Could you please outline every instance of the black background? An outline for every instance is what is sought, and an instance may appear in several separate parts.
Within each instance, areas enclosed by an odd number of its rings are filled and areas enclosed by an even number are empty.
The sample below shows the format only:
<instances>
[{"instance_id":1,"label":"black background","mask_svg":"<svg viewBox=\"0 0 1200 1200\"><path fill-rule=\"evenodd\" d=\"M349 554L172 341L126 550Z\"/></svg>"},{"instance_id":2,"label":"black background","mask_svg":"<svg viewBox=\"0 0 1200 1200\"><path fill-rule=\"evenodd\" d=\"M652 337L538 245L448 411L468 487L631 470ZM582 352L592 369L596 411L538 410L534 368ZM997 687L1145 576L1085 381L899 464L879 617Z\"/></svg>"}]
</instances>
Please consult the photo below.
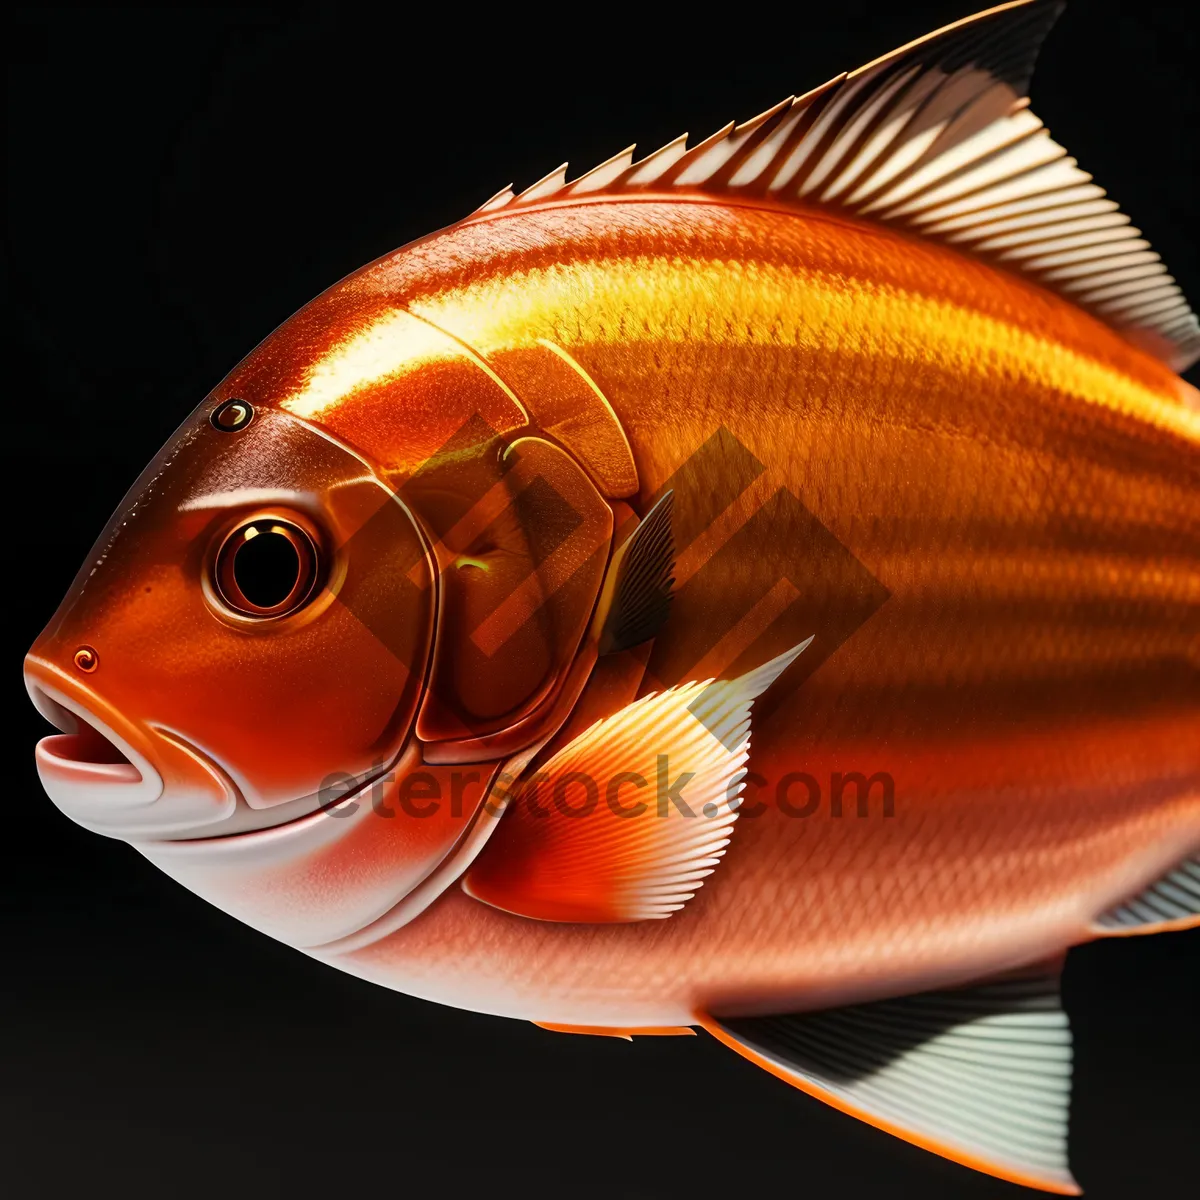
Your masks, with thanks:
<instances>
[{"instance_id":1,"label":"black background","mask_svg":"<svg viewBox=\"0 0 1200 1200\"><path fill-rule=\"evenodd\" d=\"M536 1196L697 1197L777 1191L815 1196L1015 1197L1021 1192L868 1129L775 1081L704 1037L620 1042L553 1034L519 1023L438 1008L338 974L233 922L161 875L127 846L76 829L45 800L32 767L32 742L47 730L18 693L18 659L45 622L124 489L188 411L245 352L304 302L351 269L470 211L511 178L524 187L568 157L582 171L635 140L647 152L688 128L698 137L968 13L969 0L870 5L854 0L785 9L571 5L543 12L511 4L480 14L434 1L387 10L37 10L15 17L9 28L8 352L4 412L9 573L6 666L15 738L2 833L4 914L0 1187L14 1195L369 1195L500 1189ZM1194 1186L1200 1107L1195 980L1200 934L1096 943L1071 953L1064 988L1078 1047L1070 1142L1075 1173L1092 1198L1177 1196ZM1181 4L1078 0L1050 36L1033 89L1035 110L1144 228L1191 296L1198 297L1196 21Z\"/></svg>"}]
</instances>

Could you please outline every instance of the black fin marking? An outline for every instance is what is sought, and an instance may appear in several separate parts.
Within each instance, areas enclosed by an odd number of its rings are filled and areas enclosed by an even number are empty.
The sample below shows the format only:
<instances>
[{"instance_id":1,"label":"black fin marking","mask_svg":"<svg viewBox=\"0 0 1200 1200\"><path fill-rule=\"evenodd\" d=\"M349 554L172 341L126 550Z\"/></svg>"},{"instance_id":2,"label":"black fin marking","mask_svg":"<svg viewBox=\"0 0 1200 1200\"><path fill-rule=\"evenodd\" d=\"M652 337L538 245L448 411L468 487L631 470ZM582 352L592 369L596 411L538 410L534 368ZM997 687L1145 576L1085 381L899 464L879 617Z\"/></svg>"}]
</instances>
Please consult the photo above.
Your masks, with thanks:
<instances>
[{"instance_id":1,"label":"black fin marking","mask_svg":"<svg viewBox=\"0 0 1200 1200\"><path fill-rule=\"evenodd\" d=\"M1200 855L1186 858L1179 866L1142 892L1105 913L1095 923L1097 932L1109 935L1154 933L1170 929L1187 928L1200 924Z\"/></svg>"},{"instance_id":2,"label":"black fin marking","mask_svg":"<svg viewBox=\"0 0 1200 1200\"><path fill-rule=\"evenodd\" d=\"M673 491L667 491L652 507L621 551L611 603L599 637L599 653L603 655L629 649L654 637L669 615L674 579L675 545L672 531Z\"/></svg>"},{"instance_id":3,"label":"black fin marking","mask_svg":"<svg viewBox=\"0 0 1200 1200\"><path fill-rule=\"evenodd\" d=\"M824 1011L751 1018L704 1018L705 1027L736 1050L805 1091L898 1136L974 1168L1030 1186L1072 1195L1079 1191L1067 1164L1067 1126L1072 1048L1070 1030L1059 999L1058 966L1031 975L990 982L969 989L930 993Z\"/></svg>"}]
</instances>

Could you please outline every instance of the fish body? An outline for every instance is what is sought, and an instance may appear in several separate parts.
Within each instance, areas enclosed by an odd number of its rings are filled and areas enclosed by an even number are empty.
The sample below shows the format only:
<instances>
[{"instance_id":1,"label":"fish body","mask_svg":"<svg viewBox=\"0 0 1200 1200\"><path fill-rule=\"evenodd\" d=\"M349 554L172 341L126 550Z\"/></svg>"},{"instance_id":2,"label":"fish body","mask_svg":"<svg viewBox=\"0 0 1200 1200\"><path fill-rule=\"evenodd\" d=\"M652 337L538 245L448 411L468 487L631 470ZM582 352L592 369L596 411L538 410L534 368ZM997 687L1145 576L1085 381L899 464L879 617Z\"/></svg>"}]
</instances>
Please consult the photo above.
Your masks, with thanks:
<instances>
[{"instance_id":1,"label":"fish body","mask_svg":"<svg viewBox=\"0 0 1200 1200\"><path fill-rule=\"evenodd\" d=\"M669 922L611 929L524 922L448 893L423 920L333 962L439 1001L559 1024L687 1025L698 1007L828 1005L890 992L916 979L959 980L1089 939L1092 921L1184 858L1200 828L1200 524L1197 520L1199 414L1178 376L1070 304L996 268L889 231L800 211L648 198L631 203L564 203L468 223L367 269L355 284L453 334L514 379L550 343L567 353L603 391L630 442L645 507L691 463L704 466L705 496L677 498L677 525L691 521L698 535L682 552L672 618L656 640L647 670L658 686L722 673L858 616L852 638L808 651L826 660L756 721L750 761L765 803L788 773L807 772L822 788L818 811L796 820L769 802L761 818L743 818L719 880ZM284 407L352 436L354 408L395 387L385 369L382 383L349 380L345 399L287 400ZM840 819L830 811L836 772L892 775L895 813L885 819L878 786L862 819L851 787ZM373 326L328 329L327 374ZM861 567L813 572L826 550L829 530ZM773 618L756 639L736 625L765 601ZM802 808L812 793L797 782L786 799Z\"/></svg>"},{"instance_id":2,"label":"fish body","mask_svg":"<svg viewBox=\"0 0 1200 1200\"><path fill-rule=\"evenodd\" d=\"M233 915L339 969L427 999L580 1032L661 1033L702 1026L766 1069L887 1130L1006 1178L1066 1192L1065 1107L1036 1127L912 1100L914 1077L987 1106L995 1079L1027 1078L1066 1104L1056 967L1067 948L1100 936L1189 928L1200 920L1200 399L1175 372L1200 351L1195 319L1153 253L1024 108L1022 71L1055 8L1035 1L993 9L687 150L681 140L639 163L620 155L572 184L556 174L352 275L297 313L217 386L132 490L26 664L33 700L64 732L38 749L46 790L74 820L130 842L152 862ZM978 1063L1034 1028L1033 1048L980 1077ZM919 1046L881 1041L880 1028L927 1028Z\"/></svg>"}]
</instances>

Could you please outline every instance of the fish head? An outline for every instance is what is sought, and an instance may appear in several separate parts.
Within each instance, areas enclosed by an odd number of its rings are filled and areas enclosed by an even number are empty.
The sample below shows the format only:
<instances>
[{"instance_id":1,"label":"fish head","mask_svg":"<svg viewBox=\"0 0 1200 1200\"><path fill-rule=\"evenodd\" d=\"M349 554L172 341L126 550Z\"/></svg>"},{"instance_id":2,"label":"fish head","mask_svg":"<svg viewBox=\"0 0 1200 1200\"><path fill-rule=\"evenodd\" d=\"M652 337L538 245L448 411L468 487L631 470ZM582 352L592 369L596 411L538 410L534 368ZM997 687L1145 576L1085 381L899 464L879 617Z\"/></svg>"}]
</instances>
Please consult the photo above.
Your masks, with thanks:
<instances>
[{"instance_id":1,"label":"fish head","mask_svg":"<svg viewBox=\"0 0 1200 1200\"><path fill-rule=\"evenodd\" d=\"M469 347L350 279L317 298L272 334L213 391L136 481L25 661L32 701L60 732L42 740L35 753L42 783L56 805L79 825L127 842L183 885L260 931L301 949L329 946L375 922L431 879L477 819L500 765L552 735L581 691L597 653L589 638L614 536L614 510L569 452L536 422L511 388Z\"/></svg>"},{"instance_id":2,"label":"fish head","mask_svg":"<svg viewBox=\"0 0 1200 1200\"><path fill-rule=\"evenodd\" d=\"M33 703L61 732L41 740L36 752L40 781L63 813L95 832L134 841L210 837L272 826L319 808L330 781L371 777L398 755L414 723L432 643L436 588L427 540L403 502L364 459L318 428L282 410L241 400L223 386L197 409L137 480L97 541L59 608L26 657L25 676Z\"/></svg>"}]
</instances>

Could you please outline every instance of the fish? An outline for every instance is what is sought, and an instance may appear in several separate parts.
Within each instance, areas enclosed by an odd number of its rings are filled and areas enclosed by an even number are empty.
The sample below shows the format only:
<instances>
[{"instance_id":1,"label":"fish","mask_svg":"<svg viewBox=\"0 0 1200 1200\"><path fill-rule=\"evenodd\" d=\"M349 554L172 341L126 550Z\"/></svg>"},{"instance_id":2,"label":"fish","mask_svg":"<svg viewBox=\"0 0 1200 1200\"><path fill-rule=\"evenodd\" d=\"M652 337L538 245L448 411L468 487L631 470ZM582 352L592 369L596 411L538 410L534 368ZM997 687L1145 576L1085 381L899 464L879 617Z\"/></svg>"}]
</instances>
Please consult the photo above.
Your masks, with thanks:
<instances>
[{"instance_id":1,"label":"fish","mask_svg":"<svg viewBox=\"0 0 1200 1200\"><path fill-rule=\"evenodd\" d=\"M626 1037L708 1034L769 1074L867 1123L974 1169L1053 1193L1078 1193L1066 1148L1072 1041L1058 986L1065 953L1091 940L1194 929L1200 921L1200 394L1179 375L1200 356L1198 320L1150 244L1029 110L1032 62L1061 5L1018 0L965 19L690 146L686 135L637 160L632 147L580 176L559 171L353 273L288 319L210 392L133 485L24 663L31 700L56 729L34 751L46 794L77 825L121 842L228 915L334 969L437 1003L536 1023L557 1034Z\"/></svg>"}]
</instances>

